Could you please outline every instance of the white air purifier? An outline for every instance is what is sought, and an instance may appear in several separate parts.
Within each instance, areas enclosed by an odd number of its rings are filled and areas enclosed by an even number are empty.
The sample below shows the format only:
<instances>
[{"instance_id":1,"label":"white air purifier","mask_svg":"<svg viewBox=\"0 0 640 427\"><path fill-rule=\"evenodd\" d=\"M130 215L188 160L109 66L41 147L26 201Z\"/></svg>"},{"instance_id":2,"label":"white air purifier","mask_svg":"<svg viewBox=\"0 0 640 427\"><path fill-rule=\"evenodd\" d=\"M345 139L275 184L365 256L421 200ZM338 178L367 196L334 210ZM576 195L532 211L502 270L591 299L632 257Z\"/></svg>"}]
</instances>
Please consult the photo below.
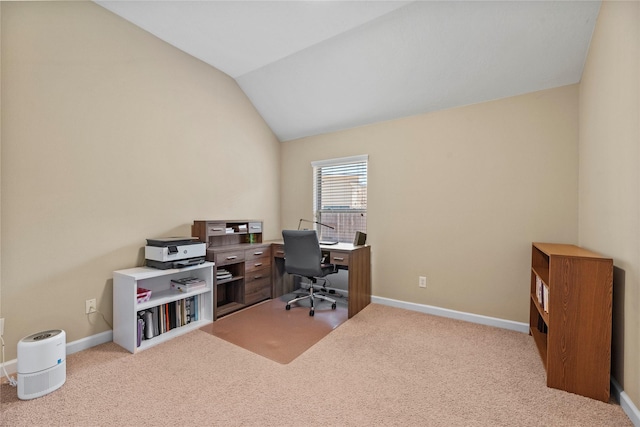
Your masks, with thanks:
<instances>
[{"instance_id":1,"label":"white air purifier","mask_svg":"<svg viewBox=\"0 0 640 427\"><path fill-rule=\"evenodd\" d=\"M27 400L43 396L61 387L66 380L66 335L64 330L48 330L27 336L18 342L17 351L17 365L18 399Z\"/></svg>"}]
</instances>

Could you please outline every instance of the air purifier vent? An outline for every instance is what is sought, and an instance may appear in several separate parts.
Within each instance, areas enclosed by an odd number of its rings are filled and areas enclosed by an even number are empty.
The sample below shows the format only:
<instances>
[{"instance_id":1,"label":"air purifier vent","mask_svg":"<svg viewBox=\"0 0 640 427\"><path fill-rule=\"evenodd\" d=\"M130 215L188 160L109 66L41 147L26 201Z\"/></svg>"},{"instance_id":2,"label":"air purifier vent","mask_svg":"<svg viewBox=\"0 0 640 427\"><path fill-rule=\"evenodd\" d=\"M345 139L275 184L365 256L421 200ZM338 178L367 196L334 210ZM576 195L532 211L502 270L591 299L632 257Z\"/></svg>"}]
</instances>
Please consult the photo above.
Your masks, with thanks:
<instances>
[{"instance_id":1,"label":"air purifier vent","mask_svg":"<svg viewBox=\"0 0 640 427\"><path fill-rule=\"evenodd\" d=\"M29 399L41 396L57 389L65 382L66 372L66 365L62 363L51 369L39 373L23 375L22 399Z\"/></svg>"}]
</instances>

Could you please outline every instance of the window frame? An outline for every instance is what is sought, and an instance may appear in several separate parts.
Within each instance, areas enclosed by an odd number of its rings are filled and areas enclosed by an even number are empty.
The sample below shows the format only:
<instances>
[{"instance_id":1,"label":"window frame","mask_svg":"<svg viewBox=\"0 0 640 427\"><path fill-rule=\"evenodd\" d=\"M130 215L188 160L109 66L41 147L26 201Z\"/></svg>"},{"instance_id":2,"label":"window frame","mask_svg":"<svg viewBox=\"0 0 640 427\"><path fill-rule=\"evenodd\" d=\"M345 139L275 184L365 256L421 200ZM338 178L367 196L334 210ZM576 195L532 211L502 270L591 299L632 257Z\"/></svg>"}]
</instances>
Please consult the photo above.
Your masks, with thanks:
<instances>
[{"instance_id":1,"label":"window frame","mask_svg":"<svg viewBox=\"0 0 640 427\"><path fill-rule=\"evenodd\" d=\"M313 214L315 222L314 227L318 234L319 240L324 241L335 241L347 243L352 243L354 239L356 230L366 234L367 212L369 157L366 153L365 155L361 155L315 161L311 161L313 180ZM364 180L364 208L355 208L351 206L344 208L335 208L327 209L320 206L323 192L321 179L323 170L335 168L339 171L340 167L346 167L348 170L352 168L356 170L363 167L359 164L364 164L364 179L361 173L357 173L353 176L361 175L358 179L361 184ZM345 229L342 229L333 221L330 225L326 219L329 214L355 214L356 218L351 221L359 223L360 224L353 224ZM339 183L336 196L340 196L340 191L349 185L347 181ZM330 228L328 228L335 225L335 231ZM358 213L362 219L357 219Z\"/></svg>"}]
</instances>

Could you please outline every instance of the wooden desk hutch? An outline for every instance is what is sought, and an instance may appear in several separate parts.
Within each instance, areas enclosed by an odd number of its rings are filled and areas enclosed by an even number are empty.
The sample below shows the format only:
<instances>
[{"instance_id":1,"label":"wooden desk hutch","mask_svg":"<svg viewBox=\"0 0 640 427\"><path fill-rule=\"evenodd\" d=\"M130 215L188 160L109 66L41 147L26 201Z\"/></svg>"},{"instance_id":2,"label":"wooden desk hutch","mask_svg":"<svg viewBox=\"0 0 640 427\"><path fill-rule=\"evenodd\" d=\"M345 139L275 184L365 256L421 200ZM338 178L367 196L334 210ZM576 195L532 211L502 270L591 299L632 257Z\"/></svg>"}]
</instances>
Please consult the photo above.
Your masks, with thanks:
<instances>
[{"instance_id":1,"label":"wooden desk hutch","mask_svg":"<svg viewBox=\"0 0 640 427\"><path fill-rule=\"evenodd\" d=\"M262 221L256 220L235 220L231 221L215 220L196 220L192 226L192 236L207 244L206 260L214 262L213 316L214 320L220 317L261 301L272 297L271 272L271 245L263 242Z\"/></svg>"}]
</instances>

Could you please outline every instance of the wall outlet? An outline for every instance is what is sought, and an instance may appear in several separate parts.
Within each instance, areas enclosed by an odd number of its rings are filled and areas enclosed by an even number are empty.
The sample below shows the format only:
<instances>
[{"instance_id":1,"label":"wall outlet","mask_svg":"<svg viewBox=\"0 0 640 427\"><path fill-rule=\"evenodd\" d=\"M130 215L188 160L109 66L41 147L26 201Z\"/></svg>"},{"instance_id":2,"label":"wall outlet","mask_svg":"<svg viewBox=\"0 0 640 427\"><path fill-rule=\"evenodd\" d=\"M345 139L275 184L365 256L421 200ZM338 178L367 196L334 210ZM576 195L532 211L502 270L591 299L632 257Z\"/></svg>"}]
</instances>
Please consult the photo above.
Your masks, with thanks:
<instances>
[{"instance_id":1,"label":"wall outlet","mask_svg":"<svg viewBox=\"0 0 640 427\"><path fill-rule=\"evenodd\" d=\"M0 336L3 336L4 332L4 318L0 318Z\"/></svg>"},{"instance_id":2,"label":"wall outlet","mask_svg":"<svg viewBox=\"0 0 640 427\"><path fill-rule=\"evenodd\" d=\"M97 305L95 297L94 299L90 299L86 300L85 305L85 313L88 314L92 313L97 311Z\"/></svg>"},{"instance_id":3,"label":"wall outlet","mask_svg":"<svg viewBox=\"0 0 640 427\"><path fill-rule=\"evenodd\" d=\"M427 280L425 276L419 276L419 287L422 288L426 288L427 286Z\"/></svg>"}]
</instances>

